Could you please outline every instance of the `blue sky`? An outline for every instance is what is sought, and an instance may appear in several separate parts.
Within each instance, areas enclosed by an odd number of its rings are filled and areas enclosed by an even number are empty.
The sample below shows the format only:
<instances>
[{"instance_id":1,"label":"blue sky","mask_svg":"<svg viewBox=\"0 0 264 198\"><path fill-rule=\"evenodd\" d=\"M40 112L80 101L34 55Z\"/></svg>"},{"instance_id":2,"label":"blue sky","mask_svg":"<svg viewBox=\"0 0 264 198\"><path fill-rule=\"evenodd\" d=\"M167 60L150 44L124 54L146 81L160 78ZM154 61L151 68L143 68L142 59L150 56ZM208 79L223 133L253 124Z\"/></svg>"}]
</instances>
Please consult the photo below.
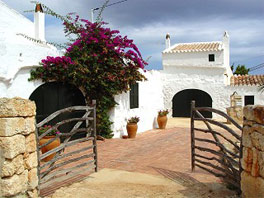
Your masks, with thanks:
<instances>
[{"instance_id":1,"label":"blue sky","mask_svg":"<svg viewBox=\"0 0 264 198\"><path fill-rule=\"evenodd\" d=\"M264 0L173 0L128 0L122 3L106 8L103 13L103 20L109 23L108 27L120 30L122 35L128 35L129 38L133 39L141 51L144 59L150 57L147 69L162 69L161 54L165 47L165 37L166 33L170 33L171 37L171 43L209 41L221 41L224 31L227 30L230 36L230 45L231 49L230 64L244 64L248 67L252 67L264 62L264 41L263 37L264 33ZM90 9L99 7L106 1L102 0L43 0L40 1L58 13L65 15L70 12L77 12L83 18L90 19ZM46 37L48 41L61 43L66 41L63 32L63 28L60 21L52 17L46 16ZM27 0L2 0L3 2L32 20L32 13L24 13L23 11L33 9L34 5ZM264 74L264 68L251 73L252 74ZM120 0L110 0L111 4Z\"/></svg>"}]
</instances>

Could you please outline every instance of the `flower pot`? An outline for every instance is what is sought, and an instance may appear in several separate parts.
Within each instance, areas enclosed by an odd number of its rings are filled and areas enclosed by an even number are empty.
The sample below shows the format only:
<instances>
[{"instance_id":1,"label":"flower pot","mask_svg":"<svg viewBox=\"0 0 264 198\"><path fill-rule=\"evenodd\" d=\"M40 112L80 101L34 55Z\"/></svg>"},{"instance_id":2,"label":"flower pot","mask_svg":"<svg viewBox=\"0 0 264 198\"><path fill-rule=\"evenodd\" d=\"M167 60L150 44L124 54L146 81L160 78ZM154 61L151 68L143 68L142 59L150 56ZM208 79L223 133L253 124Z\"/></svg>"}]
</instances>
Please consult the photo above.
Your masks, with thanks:
<instances>
[{"instance_id":1,"label":"flower pot","mask_svg":"<svg viewBox=\"0 0 264 198\"><path fill-rule=\"evenodd\" d=\"M137 129L138 127L136 123L129 123L128 125L127 123L126 129L127 127L128 138L135 138L136 137Z\"/></svg>"},{"instance_id":2,"label":"flower pot","mask_svg":"<svg viewBox=\"0 0 264 198\"><path fill-rule=\"evenodd\" d=\"M60 139L58 139L60 138L56 139L47 145L41 148L42 154L43 154L59 146L60 146ZM42 145L49 141L51 139L55 137L56 136L46 136L42 138L39 142L40 145ZM56 154L57 153L53 153L49 155L42 160L45 162L47 162L53 159Z\"/></svg>"},{"instance_id":3,"label":"flower pot","mask_svg":"<svg viewBox=\"0 0 264 198\"><path fill-rule=\"evenodd\" d=\"M160 129L165 129L166 128L167 120L167 116L158 116L157 121Z\"/></svg>"}]
</instances>

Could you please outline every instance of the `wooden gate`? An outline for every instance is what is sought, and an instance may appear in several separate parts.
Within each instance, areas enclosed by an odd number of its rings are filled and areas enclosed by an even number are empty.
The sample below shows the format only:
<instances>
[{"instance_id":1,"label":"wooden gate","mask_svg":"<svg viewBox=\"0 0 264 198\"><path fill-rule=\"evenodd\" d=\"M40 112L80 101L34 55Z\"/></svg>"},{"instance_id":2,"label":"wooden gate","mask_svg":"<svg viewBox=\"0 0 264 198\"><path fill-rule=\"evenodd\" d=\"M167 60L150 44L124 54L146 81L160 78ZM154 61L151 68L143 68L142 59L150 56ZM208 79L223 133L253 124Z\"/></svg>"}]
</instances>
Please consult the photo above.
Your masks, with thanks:
<instances>
[{"instance_id":1,"label":"wooden gate","mask_svg":"<svg viewBox=\"0 0 264 198\"><path fill-rule=\"evenodd\" d=\"M191 108L191 162L192 172L196 166L207 171L212 174L223 179L223 181L231 185L240 191L240 176L241 168L240 161L242 153L240 145L241 139L242 127L230 117L223 112L212 108L206 107L195 107L195 103L196 102L192 101ZM230 125L223 123L223 119L219 121L203 117L201 113L201 112L205 111L210 112L217 114L219 118L224 118Z\"/></svg>"},{"instance_id":2,"label":"wooden gate","mask_svg":"<svg viewBox=\"0 0 264 198\"><path fill-rule=\"evenodd\" d=\"M82 179L88 176L91 171L97 171L97 156L96 133L96 106L94 101L92 106L75 106L66 108L55 112L39 123L37 125L38 132L44 126L53 123L53 126L44 133L39 136L37 132L38 161L39 165L38 167L40 196L45 196L53 192L59 187ZM47 134L54 130L59 131L61 127L64 131L61 133L58 133L45 143L41 143ZM46 146L58 139L60 139L61 144L52 150L46 151ZM60 116L65 118L64 114L70 114L74 116L66 116L67 118L54 124L53 120ZM56 155L52 159L48 161L47 157L52 155ZM69 130L69 124L73 127ZM83 135L78 136L78 132ZM68 129L66 132L65 128ZM68 125L67 127L63 125Z\"/></svg>"}]
</instances>

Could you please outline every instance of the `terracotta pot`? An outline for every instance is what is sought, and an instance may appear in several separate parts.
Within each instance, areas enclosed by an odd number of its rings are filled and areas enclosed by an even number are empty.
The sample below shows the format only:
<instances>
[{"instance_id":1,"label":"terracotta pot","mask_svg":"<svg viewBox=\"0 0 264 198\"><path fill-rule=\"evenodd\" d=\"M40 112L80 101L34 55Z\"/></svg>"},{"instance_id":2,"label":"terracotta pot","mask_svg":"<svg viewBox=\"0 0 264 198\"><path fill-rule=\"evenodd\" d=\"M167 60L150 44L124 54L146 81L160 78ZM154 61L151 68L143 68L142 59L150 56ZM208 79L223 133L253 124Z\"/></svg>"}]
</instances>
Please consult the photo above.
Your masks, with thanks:
<instances>
[{"instance_id":1,"label":"terracotta pot","mask_svg":"<svg viewBox=\"0 0 264 198\"><path fill-rule=\"evenodd\" d=\"M157 121L160 129L165 129L166 128L167 120L167 116L158 116Z\"/></svg>"},{"instance_id":2,"label":"terracotta pot","mask_svg":"<svg viewBox=\"0 0 264 198\"><path fill-rule=\"evenodd\" d=\"M127 127L128 138L135 138L136 136L137 131L138 127L136 123L129 123L128 125L127 123L126 129Z\"/></svg>"},{"instance_id":3,"label":"terracotta pot","mask_svg":"<svg viewBox=\"0 0 264 198\"><path fill-rule=\"evenodd\" d=\"M42 154L43 154L59 146L60 146L60 139L56 139L47 145L41 148ZM56 136L46 136L42 138L39 142L40 145L42 145L49 141L51 139L55 137ZM47 162L53 159L53 158L56 154L57 153L53 153L51 154L42 160L45 162Z\"/></svg>"}]
</instances>

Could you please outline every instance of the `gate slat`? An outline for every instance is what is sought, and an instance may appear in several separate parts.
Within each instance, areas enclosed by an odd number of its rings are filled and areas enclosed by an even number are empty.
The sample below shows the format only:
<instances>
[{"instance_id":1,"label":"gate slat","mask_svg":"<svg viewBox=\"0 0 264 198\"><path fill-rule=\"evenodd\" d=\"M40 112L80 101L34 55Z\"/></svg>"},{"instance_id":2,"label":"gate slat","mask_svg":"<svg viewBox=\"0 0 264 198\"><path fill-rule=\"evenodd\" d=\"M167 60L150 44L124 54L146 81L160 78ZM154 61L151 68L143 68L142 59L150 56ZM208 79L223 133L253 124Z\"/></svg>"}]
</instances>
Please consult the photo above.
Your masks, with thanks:
<instances>
[{"instance_id":1,"label":"gate slat","mask_svg":"<svg viewBox=\"0 0 264 198\"><path fill-rule=\"evenodd\" d=\"M237 149L239 149L239 146L236 144L231 140L226 137L220 133L216 131L212 130L212 132L219 136L220 136L230 143ZM195 132L196 131L207 133L211 133L211 131L209 130L197 128L194 128Z\"/></svg>"},{"instance_id":2,"label":"gate slat","mask_svg":"<svg viewBox=\"0 0 264 198\"><path fill-rule=\"evenodd\" d=\"M89 140L93 140L95 138L93 137L85 137L87 138L83 138L76 140L72 141L68 143L63 143L59 146L47 152L40 156L39 160L41 160L50 155L51 154L52 154L61 150L70 146L74 145L78 143L84 142Z\"/></svg>"},{"instance_id":3,"label":"gate slat","mask_svg":"<svg viewBox=\"0 0 264 198\"><path fill-rule=\"evenodd\" d=\"M55 124L49 129L44 133L38 136L37 131L36 132L37 139L38 143L38 163L39 189L43 189L49 186L60 183L59 186L62 184L67 184L64 182L70 181L78 175L83 178L93 169L97 172L98 160L97 155L96 132L96 104L94 100L92 106L79 106L69 107L55 112L39 123L37 125L37 130L41 127L45 124L64 113L73 113L77 111L79 112L81 111L85 113L78 118L76 117L67 119L60 121ZM56 136L42 145L39 144L39 141L47 134L53 130L57 130L61 126L67 125L69 123L74 123L73 127L65 133L62 133ZM44 153L41 153L41 149L49 144L55 140L56 139L65 137L63 142L57 147ZM86 132L86 137L74 140L71 140L74 135L82 132ZM46 157L55 153L57 154L49 161L45 162L43 161ZM46 196L48 190L46 189L44 191ZM82 126L82 123L85 123L85 127Z\"/></svg>"},{"instance_id":4,"label":"gate slat","mask_svg":"<svg viewBox=\"0 0 264 198\"><path fill-rule=\"evenodd\" d=\"M73 171L71 170L76 170L78 168L82 168L80 167L86 166L92 164L93 166L95 165L91 163L94 163L94 160L90 160L90 161L80 164L77 165L73 167L69 168L56 171L50 174L43 179L41 180L41 184L44 183L45 183L51 180L52 179L56 178L58 175L66 173L67 175L67 173Z\"/></svg>"},{"instance_id":5,"label":"gate slat","mask_svg":"<svg viewBox=\"0 0 264 198\"><path fill-rule=\"evenodd\" d=\"M58 156L55 160L53 157L53 159L46 163L39 167L42 169L45 168L45 167L50 165L54 162L56 162L56 161L70 156L74 154L77 154L82 152L93 148L94 147L93 145L91 146L80 149L77 150L72 152L67 153L63 155Z\"/></svg>"},{"instance_id":6,"label":"gate slat","mask_svg":"<svg viewBox=\"0 0 264 198\"><path fill-rule=\"evenodd\" d=\"M65 176L63 177L56 178L52 180L41 185L41 187L42 189L48 187L49 185L53 185L53 183L56 183L64 181L68 179L77 175L84 175L85 172L91 171L94 167L88 167L90 168L85 168L78 171L73 171ZM83 174L80 174L81 173Z\"/></svg>"},{"instance_id":7,"label":"gate slat","mask_svg":"<svg viewBox=\"0 0 264 198\"><path fill-rule=\"evenodd\" d=\"M239 134L231 128L220 122L210 119L206 118L205 119L200 111L205 111L215 113L225 118L229 121L235 126L236 126L240 133L242 133L242 127L237 123L229 116L225 113L221 111L212 108L206 107L195 107L195 101L192 101L191 108L191 145L192 165L192 169L196 166L218 177L222 177L227 183L231 184L237 188L240 193L240 184L241 162L240 164L241 150L241 134ZM194 121L201 121L205 123L207 129L197 128ZM195 137L195 132L201 132L210 135L210 138L200 137ZM228 133L224 133L214 130L210 125L220 127L221 131L225 130ZM225 143L224 145L225 140L230 145L234 146L234 150L229 149ZM207 143L205 147L200 143ZM196 145L196 142L200 142L199 146ZM211 155L204 154L203 151ZM230 137L225 135L230 134ZM198 118L194 117L196 114ZM195 153L197 149L198 153ZM209 146L214 145L216 146Z\"/></svg>"}]
</instances>

